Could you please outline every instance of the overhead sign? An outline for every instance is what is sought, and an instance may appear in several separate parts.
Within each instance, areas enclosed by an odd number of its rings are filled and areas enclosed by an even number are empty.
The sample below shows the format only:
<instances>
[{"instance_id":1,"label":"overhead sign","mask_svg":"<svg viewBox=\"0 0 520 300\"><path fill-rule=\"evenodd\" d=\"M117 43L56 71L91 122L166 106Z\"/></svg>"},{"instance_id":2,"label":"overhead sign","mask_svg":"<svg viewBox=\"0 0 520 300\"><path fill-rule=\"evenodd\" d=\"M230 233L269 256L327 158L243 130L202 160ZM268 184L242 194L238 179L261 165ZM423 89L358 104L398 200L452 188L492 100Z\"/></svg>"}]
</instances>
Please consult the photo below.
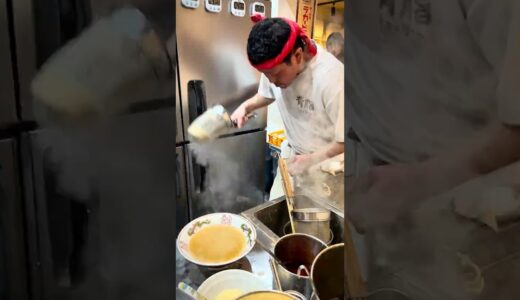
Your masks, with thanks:
<instances>
[{"instance_id":1,"label":"overhead sign","mask_svg":"<svg viewBox=\"0 0 520 300\"><path fill-rule=\"evenodd\" d=\"M314 22L316 7L316 0L298 0L297 5L297 14L296 16L297 22L300 26L307 34L311 39L313 36L313 32Z\"/></svg>"}]
</instances>

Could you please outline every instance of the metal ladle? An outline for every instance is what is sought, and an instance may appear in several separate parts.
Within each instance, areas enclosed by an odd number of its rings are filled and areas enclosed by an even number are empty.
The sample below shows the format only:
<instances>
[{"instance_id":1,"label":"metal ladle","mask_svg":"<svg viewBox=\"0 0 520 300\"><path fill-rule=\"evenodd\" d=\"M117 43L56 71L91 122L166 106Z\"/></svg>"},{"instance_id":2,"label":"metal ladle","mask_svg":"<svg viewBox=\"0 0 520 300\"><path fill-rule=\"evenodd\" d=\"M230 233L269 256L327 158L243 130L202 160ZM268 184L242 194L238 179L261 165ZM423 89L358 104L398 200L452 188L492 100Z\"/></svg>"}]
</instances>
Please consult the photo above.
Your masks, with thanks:
<instances>
[{"instance_id":1,"label":"metal ladle","mask_svg":"<svg viewBox=\"0 0 520 300\"><path fill-rule=\"evenodd\" d=\"M281 260L277 257L275 255L269 248L264 245L257 239L256 241L259 246L266 252L270 255L272 259L282 266L284 265Z\"/></svg>"}]
</instances>

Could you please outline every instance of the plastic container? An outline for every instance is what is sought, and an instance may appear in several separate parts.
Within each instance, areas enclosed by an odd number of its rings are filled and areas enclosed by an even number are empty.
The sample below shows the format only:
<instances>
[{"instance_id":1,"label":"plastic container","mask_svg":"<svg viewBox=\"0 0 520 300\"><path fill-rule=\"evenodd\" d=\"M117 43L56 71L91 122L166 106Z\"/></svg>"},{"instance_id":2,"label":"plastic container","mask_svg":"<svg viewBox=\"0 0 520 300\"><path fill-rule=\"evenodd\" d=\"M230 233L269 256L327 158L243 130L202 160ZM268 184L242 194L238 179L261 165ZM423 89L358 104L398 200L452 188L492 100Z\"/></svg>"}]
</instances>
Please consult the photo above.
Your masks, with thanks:
<instances>
[{"instance_id":1,"label":"plastic container","mask_svg":"<svg viewBox=\"0 0 520 300\"><path fill-rule=\"evenodd\" d=\"M282 143L286 138L284 131L285 130L277 130L279 131L275 131L268 133L268 143L273 146L279 148L281 148L281 145Z\"/></svg>"}]
</instances>

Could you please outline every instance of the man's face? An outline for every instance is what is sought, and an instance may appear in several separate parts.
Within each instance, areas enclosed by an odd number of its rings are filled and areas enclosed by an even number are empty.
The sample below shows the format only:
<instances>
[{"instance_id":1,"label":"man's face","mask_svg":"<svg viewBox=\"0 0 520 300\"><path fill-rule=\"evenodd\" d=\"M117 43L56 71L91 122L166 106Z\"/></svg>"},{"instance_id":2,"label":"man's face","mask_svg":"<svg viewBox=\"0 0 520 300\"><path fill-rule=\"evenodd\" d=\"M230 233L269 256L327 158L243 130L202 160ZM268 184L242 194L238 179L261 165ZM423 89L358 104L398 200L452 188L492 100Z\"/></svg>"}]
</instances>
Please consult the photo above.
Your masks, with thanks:
<instances>
[{"instance_id":1,"label":"man's face","mask_svg":"<svg viewBox=\"0 0 520 300\"><path fill-rule=\"evenodd\" d=\"M337 57L341 54L341 46L334 44L332 45L327 45L327 50L332 54Z\"/></svg>"},{"instance_id":2,"label":"man's face","mask_svg":"<svg viewBox=\"0 0 520 300\"><path fill-rule=\"evenodd\" d=\"M272 69L261 71L268 78L270 82L278 87L283 88L287 88L291 84L302 69L303 59L303 53L301 48L298 48L295 52L291 57L290 63L283 62Z\"/></svg>"}]
</instances>

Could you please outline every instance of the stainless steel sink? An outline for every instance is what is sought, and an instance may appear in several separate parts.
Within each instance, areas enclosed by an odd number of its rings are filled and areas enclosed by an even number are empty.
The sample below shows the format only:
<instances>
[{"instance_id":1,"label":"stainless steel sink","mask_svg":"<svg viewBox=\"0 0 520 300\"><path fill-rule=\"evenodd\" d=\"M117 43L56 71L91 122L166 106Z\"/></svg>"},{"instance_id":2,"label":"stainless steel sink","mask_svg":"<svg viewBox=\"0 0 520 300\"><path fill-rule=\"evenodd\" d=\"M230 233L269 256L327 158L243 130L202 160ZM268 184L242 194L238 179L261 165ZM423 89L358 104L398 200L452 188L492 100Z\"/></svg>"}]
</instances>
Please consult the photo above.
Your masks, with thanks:
<instances>
[{"instance_id":1,"label":"stainless steel sink","mask_svg":"<svg viewBox=\"0 0 520 300\"><path fill-rule=\"evenodd\" d=\"M242 213L242 215L250 220L255 226L257 233L257 239L264 245L273 248L278 239L284 235L284 227L289 221L289 216L285 199L285 196L277 199L267 202L248 210ZM332 212L330 224L334 237L332 244L340 243L343 242L343 237L344 219L336 214ZM315 203L314 206L318 206Z\"/></svg>"}]
</instances>

